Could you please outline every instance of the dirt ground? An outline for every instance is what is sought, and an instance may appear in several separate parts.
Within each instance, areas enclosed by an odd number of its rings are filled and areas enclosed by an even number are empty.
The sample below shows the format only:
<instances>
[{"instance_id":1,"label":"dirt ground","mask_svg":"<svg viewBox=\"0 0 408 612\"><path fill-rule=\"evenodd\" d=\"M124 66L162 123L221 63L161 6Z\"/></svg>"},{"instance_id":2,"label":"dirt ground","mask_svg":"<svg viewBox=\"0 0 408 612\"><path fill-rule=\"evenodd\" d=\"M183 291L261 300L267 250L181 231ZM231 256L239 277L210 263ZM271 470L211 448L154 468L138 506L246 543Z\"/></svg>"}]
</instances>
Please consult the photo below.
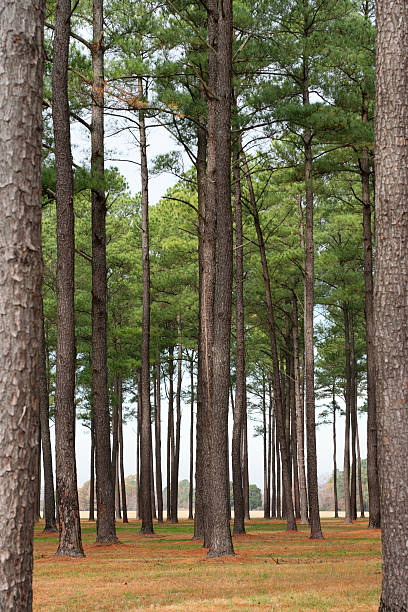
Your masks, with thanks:
<instances>
[{"instance_id":1,"label":"dirt ground","mask_svg":"<svg viewBox=\"0 0 408 612\"><path fill-rule=\"evenodd\" d=\"M380 531L367 529L367 521L360 520L347 527L341 519L322 519L324 540L310 540L308 526L299 526L298 533L286 533L284 522L254 518L247 525L247 535L234 537L235 557L208 560L200 542L192 541L193 526L191 521L183 520L177 525L155 525L155 536L139 536L140 522L133 520L127 525L116 523L120 544L108 546L95 545L95 524L82 520L82 535L86 557L82 559L59 559L54 556L57 546L57 535L42 534L42 523L36 525L34 556L34 611L87 611L102 610L108 612L140 610L186 611L217 610L250 611L254 610L329 611L373 611L378 609L381 581Z\"/></svg>"}]
</instances>

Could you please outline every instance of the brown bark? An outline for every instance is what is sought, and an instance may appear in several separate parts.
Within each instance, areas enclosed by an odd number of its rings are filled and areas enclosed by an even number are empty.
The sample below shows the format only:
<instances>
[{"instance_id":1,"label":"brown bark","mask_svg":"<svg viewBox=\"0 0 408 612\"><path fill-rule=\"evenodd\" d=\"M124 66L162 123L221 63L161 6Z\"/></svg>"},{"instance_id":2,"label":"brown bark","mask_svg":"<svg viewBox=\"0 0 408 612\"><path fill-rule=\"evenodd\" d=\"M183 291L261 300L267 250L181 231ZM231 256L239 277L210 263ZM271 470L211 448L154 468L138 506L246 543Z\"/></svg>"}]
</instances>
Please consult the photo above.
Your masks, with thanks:
<instances>
[{"instance_id":1,"label":"brown bark","mask_svg":"<svg viewBox=\"0 0 408 612\"><path fill-rule=\"evenodd\" d=\"M267 470L267 496L266 513L268 518L271 518L271 473L272 451L272 401L270 400L271 390L271 382L268 374L268 389L269 393L268 412L268 441L267 445L268 447Z\"/></svg>"},{"instance_id":2,"label":"brown bark","mask_svg":"<svg viewBox=\"0 0 408 612\"><path fill-rule=\"evenodd\" d=\"M375 378L374 321L373 298L374 291L373 280L373 265L370 192L370 168L368 150L364 147L360 164L362 187L363 217L364 252L364 277L365 299L366 337L367 398L367 470L369 501L369 528L380 528L381 524L377 458L377 435ZM368 97L363 94L362 119L364 123L368 122Z\"/></svg>"},{"instance_id":3,"label":"brown bark","mask_svg":"<svg viewBox=\"0 0 408 612\"><path fill-rule=\"evenodd\" d=\"M141 416L141 468L140 491L141 516L142 520L141 533L146 534L153 533L152 509L151 500L151 422L150 399L150 269L149 246L149 210L148 187L147 146L144 110L140 109L139 115L140 160L141 166L142 198L142 271L143 276L142 335L141 358L142 363L141 372L142 409ZM139 96L143 97L143 87L142 80L139 76L138 82L139 90Z\"/></svg>"},{"instance_id":4,"label":"brown bark","mask_svg":"<svg viewBox=\"0 0 408 612\"><path fill-rule=\"evenodd\" d=\"M347 304L344 304L343 308L344 316L345 340L345 355L346 363L345 367L346 373L346 396L345 435L344 458L344 486L345 508L345 523L352 523L350 488L350 419L352 395L350 358L350 343L349 320L349 312Z\"/></svg>"},{"instance_id":5,"label":"brown bark","mask_svg":"<svg viewBox=\"0 0 408 612\"><path fill-rule=\"evenodd\" d=\"M193 478L194 470L194 403L195 402L194 395L194 352L192 352L190 367L190 436L190 460L189 483L189 512L188 519L193 521L193 496L194 482Z\"/></svg>"},{"instance_id":6,"label":"brown bark","mask_svg":"<svg viewBox=\"0 0 408 612\"><path fill-rule=\"evenodd\" d=\"M169 387L168 410L167 435L167 505L166 520L170 521L172 517L172 499L171 492L173 484L172 480L174 459L174 381L174 349L172 346L169 350Z\"/></svg>"},{"instance_id":7,"label":"brown bark","mask_svg":"<svg viewBox=\"0 0 408 612\"><path fill-rule=\"evenodd\" d=\"M163 505L162 482L161 450L161 378L160 371L161 367L159 358L156 363L156 367L155 372L156 376L155 385L156 392L155 405L155 451L156 473L157 508L157 518L159 523L163 523Z\"/></svg>"},{"instance_id":8,"label":"brown bark","mask_svg":"<svg viewBox=\"0 0 408 612\"><path fill-rule=\"evenodd\" d=\"M89 520L94 522L95 518L94 510L95 502L95 436L94 429L93 416L91 416L91 441L90 464L90 487L89 510Z\"/></svg>"},{"instance_id":9,"label":"brown bark","mask_svg":"<svg viewBox=\"0 0 408 612\"><path fill-rule=\"evenodd\" d=\"M304 168L306 209L304 243L305 241L304 295L304 330L305 352L305 389L307 457L307 469L309 512L309 516L311 531L310 537L318 539L323 537L320 521L318 490L316 439L315 407L314 370L314 243L313 220L314 213L312 167L312 132L307 128L303 135L303 139L305 163ZM309 63L306 46L309 35L309 0L304 0L304 27L305 49L303 55L303 105L307 106L310 102L309 95Z\"/></svg>"},{"instance_id":10,"label":"brown bark","mask_svg":"<svg viewBox=\"0 0 408 612\"><path fill-rule=\"evenodd\" d=\"M245 394L244 398L245 402L243 418L242 435L242 462L243 492L244 506L245 520L248 521L250 520L249 500L249 476L248 453L248 437L247 433L248 429L247 418L247 402L246 383L245 386Z\"/></svg>"},{"instance_id":11,"label":"brown bark","mask_svg":"<svg viewBox=\"0 0 408 612\"><path fill-rule=\"evenodd\" d=\"M196 479L194 529L193 539L204 539L205 530L204 517L204 453L206 440L205 415L206 402L209 395L208 387L210 363L207 359L208 352L207 347L210 340L210 330L207 324L207 317L209 313L207 307L210 302L213 293L212 268L208 266L209 256L214 245L211 239L214 229L214 223L212 217L212 212L206 205L206 190L207 186L206 171L207 147L207 131L200 122L197 132L197 165L198 205L199 211L198 215L199 237L198 251L199 271L199 313L198 348L197 399L196 440Z\"/></svg>"},{"instance_id":12,"label":"brown bark","mask_svg":"<svg viewBox=\"0 0 408 612\"><path fill-rule=\"evenodd\" d=\"M49 399L48 374L46 364L46 350L44 326L43 303L41 299L41 313L40 352L40 386L39 390L41 435L43 454L44 484L44 519L45 521L44 532L57 532L55 516L55 505L52 452L51 446L49 422Z\"/></svg>"},{"instance_id":13,"label":"brown bark","mask_svg":"<svg viewBox=\"0 0 408 612\"><path fill-rule=\"evenodd\" d=\"M360 508L360 517L363 518L365 517L364 506L364 501L362 483L361 461L360 448L358 428L357 426L356 436L357 450L357 459L358 481L359 504Z\"/></svg>"},{"instance_id":14,"label":"brown bark","mask_svg":"<svg viewBox=\"0 0 408 612\"><path fill-rule=\"evenodd\" d=\"M118 377L114 375L114 400L112 406L112 476L114 484L115 502L115 512L116 518L120 518L120 501L119 494L118 471L118 457L119 447L118 426L119 414L118 403L119 399L118 397L119 393L118 386Z\"/></svg>"},{"instance_id":15,"label":"brown bark","mask_svg":"<svg viewBox=\"0 0 408 612\"><path fill-rule=\"evenodd\" d=\"M273 409L272 418L272 437L271 460L272 465L271 468L271 486L272 490L271 499L271 517L276 519L277 515L276 488L276 419L275 412ZM269 393L269 402L272 407L272 383L270 377L269 379L268 389Z\"/></svg>"},{"instance_id":16,"label":"brown bark","mask_svg":"<svg viewBox=\"0 0 408 612\"><path fill-rule=\"evenodd\" d=\"M233 534L245 534L245 514L243 488L243 479L241 459L241 445L245 404L245 346L244 323L243 276L243 241L241 189L239 163L239 150L233 150L233 176L235 211L235 225L236 229L235 242L236 272L236 389L235 403L233 411L232 454L232 471L234 506L234 519Z\"/></svg>"},{"instance_id":17,"label":"brown bark","mask_svg":"<svg viewBox=\"0 0 408 612\"><path fill-rule=\"evenodd\" d=\"M104 52L103 29L103 0L93 0L93 21L92 68L93 75L92 92L91 169L93 179L97 185L92 190L91 196L92 200L92 395L95 431L95 448L97 515L96 527L97 531L96 541L100 543L113 543L117 541L115 522L115 497L111 458L110 439L110 421L107 370L107 287L106 264L106 200L103 186L104 174Z\"/></svg>"},{"instance_id":18,"label":"brown bark","mask_svg":"<svg viewBox=\"0 0 408 612\"><path fill-rule=\"evenodd\" d=\"M60 536L57 556L83 556L77 488L75 449L75 365L76 358L75 343L74 296L74 221L73 198L74 186L73 182L67 78L70 31L70 19L71 5L70 0L59 1L56 11L52 78L53 99L52 104L56 166L57 251L57 338L56 363L55 420L56 477Z\"/></svg>"},{"instance_id":19,"label":"brown bark","mask_svg":"<svg viewBox=\"0 0 408 612\"><path fill-rule=\"evenodd\" d=\"M294 361L295 402L296 406L296 433L298 457L299 490L300 500L300 514L301 524L308 524L308 508L305 463L304 434L304 412L303 397L301 391L299 356L299 341L297 297L294 293L293 298L293 339Z\"/></svg>"},{"instance_id":20,"label":"brown bark","mask_svg":"<svg viewBox=\"0 0 408 612\"><path fill-rule=\"evenodd\" d=\"M408 478L407 450L408 446L408 325L408 152L406 136L408 121L408 84L407 61L408 37L408 14L406 2L399 0L377 0L377 59L375 135L376 149L375 182L376 246L374 299L376 368L376 395L378 438L378 461L381 505L383 576L380 612L401 612L408 609Z\"/></svg>"},{"instance_id":21,"label":"brown bark","mask_svg":"<svg viewBox=\"0 0 408 612\"><path fill-rule=\"evenodd\" d=\"M124 469L123 437L123 394L122 379L120 376L119 379L118 387L119 393L119 421L118 425L119 431L119 460L120 476L121 488L122 510L122 517L123 523L128 523L127 508L126 487Z\"/></svg>"},{"instance_id":22,"label":"brown bark","mask_svg":"<svg viewBox=\"0 0 408 612\"><path fill-rule=\"evenodd\" d=\"M232 31L232 0L209 0L208 6L209 72L208 82L211 93L208 99L208 127L207 206L213 210L212 216L216 221L214 241L217 246L217 261L213 247L213 259L208 262L211 269L216 269L214 298L210 306L213 316L213 333L212 342L208 347L212 352L212 390L205 410L208 430L208 444L205 456L207 467L205 471L206 509L207 514L206 535L210 558L234 554L229 522L230 511L228 453L228 428L230 365L230 344L232 301L233 261L233 240L230 173L231 165L231 139L230 135L231 113Z\"/></svg>"},{"instance_id":23,"label":"brown bark","mask_svg":"<svg viewBox=\"0 0 408 612\"><path fill-rule=\"evenodd\" d=\"M334 517L338 518L338 505L337 482L337 446L336 423L336 414L337 410L335 394L335 385L333 385L332 397L333 421L333 483L334 505Z\"/></svg>"},{"instance_id":24,"label":"brown bark","mask_svg":"<svg viewBox=\"0 0 408 612\"><path fill-rule=\"evenodd\" d=\"M266 406L266 384L265 377L263 374L262 389L262 409L263 431L263 461L264 483L264 493L263 498L264 514L264 518L270 518L267 512L268 498L269 497L268 490L268 476L267 441L267 429Z\"/></svg>"},{"instance_id":25,"label":"brown bark","mask_svg":"<svg viewBox=\"0 0 408 612\"><path fill-rule=\"evenodd\" d=\"M182 375L182 347L180 342L181 328L181 319L179 313L177 317L178 323L178 329L179 341L178 348L177 371L176 407L176 416L177 418L175 432L174 456L172 478L171 501L171 515L172 523L178 523L178 480L179 468L180 446L181 420L181 397Z\"/></svg>"},{"instance_id":26,"label":"brown bark","mask_svg":"<svg viewBox=\"0 0 408 612\"><path fill-rule=\"evenodd\" d=\"M0 400L1 404L0 435L0 498L3 502L0 517L0 609L5 612L32 610L33 518L35 487L34 445L38 436L41 300L41 165L43 46L44 3L22 0L1 3L0 38L2 45L0 64L0 152L1 156L0 179Z\"/></svg>"},{"instance_id":27,"label":"brown bark","mask_svg":"<svg viewBox=\"0 0 408 612\"><path fill-rule=\"evenodd\" d=\"M350 491L351 499L351 512L352 520L357 520L357 465L356 446L357 424L357 389L356 366L353 315L351 309L349 313L350 323L350 365L351 387L350 415L351 425L351 438L352 450L351 454L352 458L351 487Z\"/></svg>"}]
</instances>

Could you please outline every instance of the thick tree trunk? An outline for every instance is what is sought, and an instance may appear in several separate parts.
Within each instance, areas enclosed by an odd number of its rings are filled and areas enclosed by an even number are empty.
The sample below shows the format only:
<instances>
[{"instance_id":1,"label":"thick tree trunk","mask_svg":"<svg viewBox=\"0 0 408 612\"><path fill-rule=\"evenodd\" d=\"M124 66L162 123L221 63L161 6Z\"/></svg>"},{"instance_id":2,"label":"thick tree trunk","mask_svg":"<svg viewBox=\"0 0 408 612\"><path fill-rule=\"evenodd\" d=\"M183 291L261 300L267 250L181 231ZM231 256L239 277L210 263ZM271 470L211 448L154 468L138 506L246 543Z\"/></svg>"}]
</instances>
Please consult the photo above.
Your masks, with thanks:
<instances>
[{"instance_id":1,"label":"thick tree trunk","mask_svg":"<svg viewBox=\"0 0 408 612\"><path fill-rule=\"evenodd\" d=\"M344 463L344 488L345 510L345 523L352 523L350 488L350 419L352 395L350 358L350 344L349 321L349 313L347 304L344 304L343 308L344 316L345 340L345 355L346 363L345 367L346 373L346 404L345 427Z\"/></svg>"},{"instance_id":2,"label":"thick tree trunk","mask_svg":"<svg viewBox=\"0 0 408 612\"><path fill-rule=\"evenodd\" d=\"M119 458L120 476L121 488L122 510L122 517L123 523L128 523L127 509L126 486L124 470L124 463L123 440L123 392L122 379L123 378L119 377L118 390L119 388L119 421L118 425L119 431Z\"/></svg>"},{"instance_id":3,"label":"thick tree trunk","mask_svg":"<svg viewBox=\"0 0 408 612\"><path fill-rule=\"evenodd\" d=\"M151 501L151 422L150 399L150 269L149 246L149 215L148 182L147 149L144 110L139 110L140 159L141 165L142 199L142 269L143 279L142 334L141 359L142 364L141 371L142 408L141 417L141 468L140 491L141 515L142 519L141 534L153 534L152 508ZM139 96L143 97L143 87L142 80L139 76L138 82L139 88Z\"/></svg>"},{"instance_id":4,"label":"thick tree trunk","mask_svg":"<svg viewBox=\"0 0 408 612\"><path fill-rule=\"evenodd\" d=\"M233 262L233 234L230 173L231 165L231 139L230 135L231 113L232 31L232 0L209 0L208 6L209 72L209 88L211 93L208 99L208 165L207 204L216 219L214 242L217 246L217 260L213 259L209 264L212 269L216 266L214 299L211 308L213 315L213 336L211 345L213 364L211 393L206 408L208 435L207 467L205 480L207 501L205 505L207 513L206 537L209 548L208 557L216 557L234 554L229 522L230 512L228 450L228 425L230 370L230 345L232 302Z\"/></svg>"},{"instance_id":5,"label":"thick tree trunk","mask_svg":"<svg viewBox=\"0 0 408 612\"><path fill-rule=\"evenodd\" d=\"M0 37L2 44L0 60L0 279L0 496L2 503L0 515L0 609L4 612L32 610L33 526L33 508L36 483L35 479L34 448L38 434L39 400L41 296L41 164L43 49L43 35L44 3L25 0L9 1L1 4Z\"/></svg>"},{"instance_id":6,"label":"thick tree trunk","mask_svg":"<svg viewBox=\"0 0 408 612\"><path fill-rule=\"evenodd\" d=\"M241 459L241 445L245 404L245 346L244 323L243 278L243 240L241 191L239 161L239 150L233 150L233 176L235 211L235 224L236 228L235 243L236 270L236 388L235 405L233 411L232 456L232 471L234 506L234 519L233 534L245 534L245 514L243 488L243 479Z\"/></svg>"},{"instance_id":7,"label":"thick tree trunk","mask_svg":"<svg viewBox=\"0 0 408 612\"><path fill-rule=\"evenodd\" d=\"M243 164L249 191L251 206L251 211L254 219L261 259L263 274L266 302L268 321L268 328L271 346L273 373L273 387L275 403L275 409L277 420L277 428L280 446L282 463L282 476L284 484L285 498L285 504L287 511L287 530L297 530L290 485L290 474L291 468L289 460L289 450L286 443L283 406L277 345L275 323L275 318L270 283L269 270L266 255L265 245L261 228L251 177L246 159L242 151Z\"/></svg>"},{"instance_id":8,"label":"thick tree trunk","mask_svg":"<svg viewBox=\"0 0 408 612\"><path fill-rule=\"evenodd\" d=\"M295 400L296 406L296 433L298 457L299 490L300 500L300 512L301 524L308 524L308 508L306 480L305 461L304 434L304 410L303 397L301 391L300 371L299 360L299 341L297 297L294 293L293 298L293 339L294 361Z\"/></svg>"},{"instance_id":9,"label":"thick tree trunk","mask_svg":"<svg viewBox=\"0 0 408 612\"><path fill-rule=\"evenodd\" d=\"M155 406L155 451L156 473L157 508L157 519L159 523L163 523L163 505L162 482L161 450L161 381L160 368L161 370L160 360L158 359L156 363L155 374L156 374L155 387L156 391Z\"/></svg>"},{"instance_id":10,"label":"thick tree trunk","mask_svg":"<svg viewBox=\"0 0 408 612\"><path fill-rule=\"evenodd\" d=\"M376 246L374 311L375 315L376 393L378 437L378 461L381 503L383 576L380 612L401 612L408 609L408 466L407 458L408 438L408 326L408 151L406 138L408 121L408 84L407 61L408 37L408 14L406 2L399 0L377 0L377 75L375 131L376 151Z\"/></svg>"},{"instance_id":11,"label":"thick tree trunk","mask_svg":"<svg viewBox=\"0 0 408 612\"><path fill-rule=\"evenodd\" d=\"M93 74L92 95L91 168L93 179L98 185L92 189L92 393L95 429L96 457L97 536L96 541L100 543L113 543L117 541L115 523L115 498L110 445L110 421L107 372L107 287L106 264L106 199L103 185L104 175L104 77L103 0L93 0L93 22L92 67Z\"/></svg>"},{"instance_id":12,"label":"thick tree trunk","mask_svg":"<svg viewBox=\"0 0 408 612\"><path fill-rule=\"evenodd\" d=\"M55 502L51 444L49 422L49 401L48 374L46 364L46 351L44 327L43 304L41 299L41 324L40 347L40 387L39 391L41 434L43 453L44 485L44 517L45 521L44 532L57 532L55 517Z\"/></svg>"},{"instance_id":13,"label":"thick tree trunk","mask_svg":"<svg viewBox=\"0 0 408 612\"><path fill-rule=\"evenodd\" d=\"M377 437L375 375L374 324L373 297L374 290L373 283L373 264L371 218L370 183L370 168L368 150L364 147L360 164L362 187L363 218L364 252L364 277L365 299L366 337L367 396L367 471L369 498L369 528L380 528L381 523L380 510L380 497L378 478L377 451ZM366 95L363 95L362 118L363 123L368 122L368 100Z\"/></svg>"},{"instance_id":14,"label":"thick tree trunk","mask_svg":"<svg viewBox=\"0 0 408 612\"><path fill-rule=\"evenodd\" d=\"M70 21L71 5L70 0L64 0L58 3L56 14L52 78L53 100L52 108L54 129L56 168L57 247L57 338L56 361L55 419L56 479L59 517L59 543L57 556L83 556L77 486L75 449L75 357L74 284L74 220L73 199L74 185L73 181L67 79L70 32Z\"/></svg>"},{"instance_id":15,"label":"thick tree trunk","mask_svg":"<svg viewBox=\"0 0 408 612\"><path fill-rule=\"evenodd\" d=\"M194 446L193 448L194 440L194 372L194 362L193 357L194 353L192 352L190 367L190 459L189 482L189 512L188 519L193 521L193 496L194 482L193 478L194 470Z\"/></svg>"}]
</instances>

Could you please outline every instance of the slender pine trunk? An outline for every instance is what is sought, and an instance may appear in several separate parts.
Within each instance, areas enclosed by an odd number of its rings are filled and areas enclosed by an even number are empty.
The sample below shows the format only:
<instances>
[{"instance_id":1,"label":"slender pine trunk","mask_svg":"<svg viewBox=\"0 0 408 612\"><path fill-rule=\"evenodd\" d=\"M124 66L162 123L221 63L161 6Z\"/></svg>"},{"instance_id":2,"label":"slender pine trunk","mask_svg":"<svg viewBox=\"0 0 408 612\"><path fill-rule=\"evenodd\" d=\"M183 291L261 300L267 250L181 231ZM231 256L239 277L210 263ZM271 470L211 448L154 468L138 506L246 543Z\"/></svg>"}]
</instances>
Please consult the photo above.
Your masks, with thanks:
<instances>
[{"instance_id":1,"label":"slender pine trunk","mask_svg":"<svg viewBox=\"0 0 408 612\"><path fill-rule=\"evenodd\" d=\"M163 504L162 481L161 449L161 373L160 375L161 367L160 360L157 358L155 372L156 373L155 380L156 397L155 400L155 445L156 475L157 506L157 519L159 523L163 523Z\"/></svg>"}]
</instances>

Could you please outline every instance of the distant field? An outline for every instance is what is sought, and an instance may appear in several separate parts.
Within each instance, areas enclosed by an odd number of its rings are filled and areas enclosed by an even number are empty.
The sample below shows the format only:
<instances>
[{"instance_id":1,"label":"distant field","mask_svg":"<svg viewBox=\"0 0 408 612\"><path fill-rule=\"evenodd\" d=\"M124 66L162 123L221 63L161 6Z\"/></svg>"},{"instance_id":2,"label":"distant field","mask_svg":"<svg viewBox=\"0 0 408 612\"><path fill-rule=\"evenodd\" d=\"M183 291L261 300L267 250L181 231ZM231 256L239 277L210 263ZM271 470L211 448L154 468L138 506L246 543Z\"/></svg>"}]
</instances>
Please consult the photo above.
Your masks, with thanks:
<instances>
[{"instance_id":1,"label":"distant field","mask_svg":"<svg viewBox=\"0 0 408 612\"><path fill-rule=\"evenodd\" d=\"M254 510L250 512L250 516L255 519L259 519L263 518L263 511ZM320 514L321 518L334 518L334 511L321 511ZM181 509L177 512L180 519L188 519L188 509ZM128 511L128 519L136 519L136 511ZM88 511L81 511L80 513L81 519L88 519ZM340 517L344 517L344 511L340 511L339 514ZM232 510L232 517L234 517L234 513ZM166 517L166 512L164 512L164 517Z\"/></svg>"},{"instance_id":2,"label":"distant field","mask_svg":"<svg viewBox=\"0 0 408 612\"><path fill-rule=\"evenodd\" d=\"M54 558L58 538L54 535L42 535L41 523L35 527L34 610L52 612L90 612L98 610L108 612L141 610L184 611L251 611L256 610L305 612L310 611L377 611L381 582L380 531L367 530L367 521L361 519L349 527L340 519L322 519L325 540L310 540L307 526L299 526L299 532L288 534L282 521L257 519L253 518L247 525L248 535L234 537L236 557L208 560L200 542L192 541L193 523L184 519L177 525L155 525L155 536L139 536L140 522L133 521L127 526L118 521L117 528L120 545L105 546L95 545L95 524L82 521L82 532L86 558L78 560Z\"/></svg>"}]
</instances>

